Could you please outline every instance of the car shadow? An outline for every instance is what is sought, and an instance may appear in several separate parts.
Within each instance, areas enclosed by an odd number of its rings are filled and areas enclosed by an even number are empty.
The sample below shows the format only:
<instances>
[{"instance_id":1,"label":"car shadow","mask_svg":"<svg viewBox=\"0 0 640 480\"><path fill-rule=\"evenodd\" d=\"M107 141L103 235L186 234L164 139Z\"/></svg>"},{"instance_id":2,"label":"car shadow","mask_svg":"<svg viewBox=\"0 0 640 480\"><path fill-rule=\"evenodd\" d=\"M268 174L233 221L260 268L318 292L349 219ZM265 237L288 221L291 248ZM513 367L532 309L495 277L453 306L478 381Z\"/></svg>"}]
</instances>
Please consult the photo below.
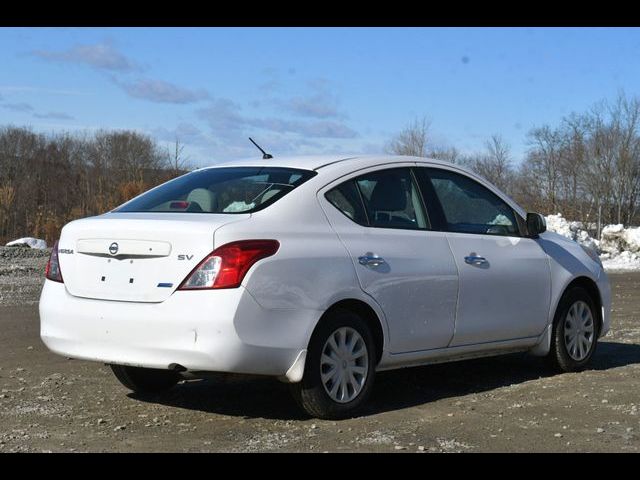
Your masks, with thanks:
<instances>
[{"instance_id":1,"label":"car shadow","mask_svg":"<svg viewBox=\"0 0 640 480\"><path fill-rule=\"evenodd\" d=\"M503 387L562 374L549 367L545 359L523 354L512 354L503 356L409 368L378 373L373 392L366 406L357 415L366 416L425 404L441 399L459 397L474 393L481 393ZM128 394L134 399L173 407L245 418L257 418L291 420L303 420L309 418L298 408L289 392L289 386L269 377L252 377L220 374L204 380L188 381L163 395L152 395ZM640 345L615 342L600 342L589 366L589 370L607 370L633 364L640 364Z\"/></svg>"}]
</instances>

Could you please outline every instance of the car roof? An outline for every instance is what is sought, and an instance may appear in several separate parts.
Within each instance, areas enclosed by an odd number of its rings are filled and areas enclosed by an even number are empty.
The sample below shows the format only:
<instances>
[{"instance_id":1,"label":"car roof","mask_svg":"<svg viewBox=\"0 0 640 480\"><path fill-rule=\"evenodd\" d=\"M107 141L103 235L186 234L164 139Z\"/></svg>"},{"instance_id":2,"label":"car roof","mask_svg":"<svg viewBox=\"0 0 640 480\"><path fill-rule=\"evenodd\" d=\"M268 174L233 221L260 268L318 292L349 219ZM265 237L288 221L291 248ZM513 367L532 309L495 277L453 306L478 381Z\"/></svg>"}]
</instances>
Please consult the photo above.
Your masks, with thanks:
<instances>
[{"instance_id":1,"label":"car roof","mask_svg":"<svg viewBox=\"0 0 640 480\"><path fill-rule=\"evenodd\" d=\"M368 155L348 155L321 155L277 156L270 159L264 159L256 157L219 163L205 168L230 167L279 167L318 171L321 177L323 172L332 175L343 175L373 166L398 163L420 163L433 166L441 166L464 173L478 181L512 206L521 216L526 217L526 211L504 192L500 191L497 187L467 167L447 161L423 157L392 155L388 154Z\"/></svg>"},{"instance_id":2,"label":"car roof","mask_svg":"<svg viewBox=\"0 0 640 480\"><path fill-rule=\"evenodd\" d=\"M294 168L308 170L316 170L321 167L348 159L349 155L305 155L301 156L280 156L269 159L263 159L259 157L254 157L228 161L214 164L204 168L231 167L237 167L241 166L254 167L279 167Z\"/></svg>"},{"instance_id":3,"label":"car roof","mask_svg":"<svg viewBox=\"0 0 640 480\"><path fill-rule=\"evenodd\" d=\"M452 165L449 162L428 158L379 154L381 155L316 155L280 156L269 159L263 159L254 157L250 158L227 161L208 166L203 168L232 167L277 167L294 168L308 170L318 170L322 168L340 163L342 166L351 165L356 166L361 163L365 164L370 162L373 164L381 162L387 163L404 162L421 162L445 165Z\"/></svg>"}]
</instances>

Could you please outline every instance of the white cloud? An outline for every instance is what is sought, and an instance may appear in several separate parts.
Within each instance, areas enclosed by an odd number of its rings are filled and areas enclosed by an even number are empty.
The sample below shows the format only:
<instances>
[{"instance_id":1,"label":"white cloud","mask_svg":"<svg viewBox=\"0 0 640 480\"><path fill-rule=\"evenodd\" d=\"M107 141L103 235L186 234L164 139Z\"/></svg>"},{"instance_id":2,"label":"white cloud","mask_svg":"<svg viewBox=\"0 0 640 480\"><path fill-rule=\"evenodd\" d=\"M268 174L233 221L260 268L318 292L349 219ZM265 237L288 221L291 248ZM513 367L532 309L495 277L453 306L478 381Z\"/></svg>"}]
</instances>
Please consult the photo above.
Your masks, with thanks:
<instances>
[{"instance_id":1,"label":"white cloud","mask_svg":"<svg viewBox=\"0 0 640 480\"><path fill-rule=\"evenodd\" d=\"M0 91L12 93L18 92L19 93L25 92L30 93L44 94L59 95L63 95L82 96L91 95L90 93L73 90L69 90L53 89L23 85L0 85ZM0 99L2 98L0 95Z\"/></svg>"},{"instance_id":2,"label":"white cloud","mask_svg":"<svg viewBox=\"0 0 640 480\"><path fill-rule=\"evenodd\" d=\"M240 113L241 108L240 105L228 99L214 99L207 107L197 110L198 117L206 121L210 127L213 133L217 136L227 137L231 132L236 133L247 125L247 121Z\"/></svg>"},{"instance_id":3,"label":"white cloud","mask_svg":"<svg viewBox=\"0 0 640 480\"><path fill-rule=\"evenodd\" d=\"M209 97L208 93L203 90L190 90L162 80L146 79L139 79L132 83L122 82L114 80L127 94L133 97L159 103L165 103L184 104L197 102Z\"/></svg>"},{"instance_id":4,"label":"white cloud","mask_svg":"<svg viewBox=\"0 0 640 480\"><path fill-rule=\"evenodd\" d=\"M20 103L7 103L2 105L2 108L18 112L31 112L35 109L31 105L27 103L22 102Z\"/></svg>"},{"instance_id":5,"label":"white cloud","mask_svg":"<svg viewBox=\"0 0 640 480\"><path fill-rule=\"evenodd\" d=\"M317 121L287 120L272 117L268 118L259 118L247 119L247 124L273 131L287 133L285 132L296 133L305 136L315 138L334 138L339 139L350 138L354 138L358 136L357 132L343 123L332 121Z\"/></svg>"},{"instance_id":6,"label":"white cloud","mask_svg":"<svg viewBox=\"0 0 640 480\"><path fill-rule=\"evenodd\" d=\"M170 129L163 127L156 128L151 132L153 136L163 141L173 143L177 140L184 145L212 146L214 142L210 139L197 127L191 123L181 122L174 128Z\"/></svg>"},{"instance_id":7,"label":"white cloud","mask_svg":"<svg viewBox=\"0 0 640 480\"><path fill-rule=\"evenodd\" d=\"M227 99L216 99L208 107L201 109L196 112L199 117L207 122L215 135L224 138L237 138L244 132L254 128L280 133L297 134L301 136L315 138L333 138L340 139L357 137L358 133L343 123L335 121L323 120L315 120L285 119L277 117L254 117L246 116L241 113L241 107L236 103Z\"/></svg>"},{"instance_id":8,"label":"white cloud","mask_svg":"<svg viewBox=\"0 0 640 480\"><path fill-rule=\"evenodd\" d=\"M301 96L293 97L282 105L292 113L300 116L318 118L336 118L341 116L334 98L326 93L320 93L309 96Z\"/></svg>"},{"instance_id":9,"label":"white cloud","mask_svg":"<svg viewBox=\"0 0 640 480\"><path fill-rule=\"evenodd\" d=\"M48 113L39 114L41 113L36 113L35 112L34 117L42 119L49 119L68 120L72 120L75 118L74 117L65 113L59 112L46 112Z\"/></svg>"},{"instance_id":10,"label":"white cloud","mask_svg":"<svg viewBox=\"0 0 640 480\"><path fill-rule=\"evenodd\" d=\"M67 62L87 65L96 69L117 72L129 72L141 69L139 65L128 58L123 54L113 47L112 43L99 43L91 45L77 45L65 51L59 51L39 50L32 52L34 56L49 60Z\"/></svg>"},{"instance_id":11,"label":"white cloud","mask_svg":"<svg viewBox=\"0 0 640 480\"><path fill-rule=\"evenodd\" d=\"M339 104L337 96L331 90L331 86L329 81L323 78L317 78L306 82L312 92L305 95L297 95L286 99L276 98L272 100L277 106L291 114L296 116L323 119L335 118L334 119L346 118L346 115L339 110Z\"/></svg>"}]
</instances>

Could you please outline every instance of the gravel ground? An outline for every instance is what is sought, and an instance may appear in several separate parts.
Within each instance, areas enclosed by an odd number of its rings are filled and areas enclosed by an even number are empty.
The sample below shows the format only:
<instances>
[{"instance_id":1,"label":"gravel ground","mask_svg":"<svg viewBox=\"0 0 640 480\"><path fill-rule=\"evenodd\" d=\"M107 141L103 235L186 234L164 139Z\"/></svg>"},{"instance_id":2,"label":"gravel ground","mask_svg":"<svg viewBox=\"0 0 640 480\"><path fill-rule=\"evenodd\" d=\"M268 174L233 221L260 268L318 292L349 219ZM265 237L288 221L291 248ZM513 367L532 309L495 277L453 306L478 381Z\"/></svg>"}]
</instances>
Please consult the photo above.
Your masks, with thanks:
<instances>
[{"instance_id":1,"label":"gravel ground","mask_svg":"<svg viewBox=\"0 0 640 480\"><path fill-rule=\"evenodd\" d=\"M164 396L139 397L127 392L103 364L66 359L49 352L39 340L37 300L47 253L11 252L0 250L0 452L225 451L383 452L592 451L640 452L640 273L611 274L614 295L612 332L600 343L590 370L573 374L553 374L540 359L521 354L379 373L369 406L361 417L337 422L311 419L301 414L290 397L287 386L271 379L222 376L204 381L187 381ZM9 269L6 255L13 255Z\"/></svg>"},{"instance_id":2,"label":"gravel ground","mask_svg":"<svg viewBox=\"0 0 640 480\"><path fill-rule=\"evenodd\" d=\"M0 306L37 304L42 284L45 267L51 251L50 249L42 250L20 247L0 247Z\"/></svg>"}]
</instances>

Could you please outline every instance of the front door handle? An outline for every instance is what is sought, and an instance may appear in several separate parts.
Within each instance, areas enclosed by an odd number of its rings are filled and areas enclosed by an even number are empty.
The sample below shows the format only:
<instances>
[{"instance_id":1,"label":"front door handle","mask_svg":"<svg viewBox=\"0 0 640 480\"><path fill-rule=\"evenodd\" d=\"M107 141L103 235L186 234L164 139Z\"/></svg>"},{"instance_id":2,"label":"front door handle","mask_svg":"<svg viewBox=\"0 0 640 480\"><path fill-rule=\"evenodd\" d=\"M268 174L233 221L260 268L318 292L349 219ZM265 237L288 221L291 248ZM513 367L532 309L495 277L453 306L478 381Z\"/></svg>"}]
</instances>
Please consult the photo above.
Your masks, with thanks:
<instances>
[{"instance_id":1,"label":"front door handle","mask_svg":"<svg viewBox=\"0 0 640 480\"><path fill-rule=\"evenodd\" d=\"M466 263L472 265L481 265L488 264L488 262L485 257L474 255L470 255L464 257Z\"/></svg>"},{"instance_id":2,"label":"front door handle","mask_svg":"<svg viewBox=\"0 0 640 480\"><path fill-rule=\"evenodd\" d=\"M365 254L365 255L358 257L358 260L361 265L377 267L386 263L384 259L377 255L370 253Z\"/></svg>"}]
</instances>

